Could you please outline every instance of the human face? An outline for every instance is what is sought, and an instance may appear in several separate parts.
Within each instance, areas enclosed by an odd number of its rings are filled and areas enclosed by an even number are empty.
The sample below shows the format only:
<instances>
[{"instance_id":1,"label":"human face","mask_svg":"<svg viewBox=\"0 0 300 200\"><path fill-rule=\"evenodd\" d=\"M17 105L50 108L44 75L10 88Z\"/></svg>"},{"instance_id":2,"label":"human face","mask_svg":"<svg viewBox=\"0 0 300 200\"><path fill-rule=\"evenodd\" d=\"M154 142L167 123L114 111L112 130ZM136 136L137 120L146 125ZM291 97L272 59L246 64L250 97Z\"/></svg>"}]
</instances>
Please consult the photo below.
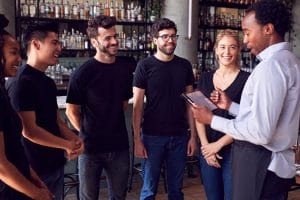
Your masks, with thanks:
<instances>
[{"instance_id":1,"label":"human face","mask_svg":"<svg viewBox=\"0 0 300 200\"><path fill-rule=\"evenodd\" d=\"M243 18L242 23L242 27L244 35L244 39L243 40L244 42L251 51L252 54L257 55L267 47L268 47L268 34L266 34L265 26L262 25L258 23L255 17L255 12L250 12Z\"/></svg>"},{"instance_id":2,"label":"human face","mask_svg":"<svg viewBox=\"0 0 300 200\"><path fill-rule=\"evenodd\" d=\"M118 43L116 30L114 26L108 29L101 27L98 28L98 34L96 42L96 47L100 52L112 57L116 56L116 55L118 51Z\"/></svg>"},{"instance_id":3,"label":"human face","mask_svg":"<svg viewBox=\"0 0 300 200\"><path fill-rule=\"evenodd\" d=\"M169 29L164 29L158 32L158 36L154 38L154 42L157 47L157 51L164 54L169 56L173 54L177 45L177 41L176 32L173 28ZM163 38L167 36L169 36L168 40L164 40Z\"/></svg>"},{"instance_id":4,"label":"human face","mask_svg":"<svg viewBox=\"0 0 300 200\"><path fill-rule=\"evenodd\" d=\"M239 50L237 41L233 37L224 35L222 38L218 43L218 44L215 50L219 64L225 66L233 66L237 65L238 57Z\"/></svg>"},{"instance_id":5,"label":"human face","mask_svg":"<svg viewBox=\"0 0 300 200\"><path fill-rule=\"evenodd\" d=\"M4 38L3 55L5 59L4 74L7 77L11 77L16 75L17 69L21 61L20 52L20 47L16 39L9 35L4 35Z\"/></svg>"},{"instance_id":6,"label":"human face","mask_svg":"<svg viewBox=\"0 0 300 200\"><path fill-rule=\"evenodd\" d=\"M39 61L45 65L48 66L57 64L59 55L61 52L61 44L58 38L58 34L57 34L54 32L49 32L46 38L42 41L38 41L39 45Z\"/></svg>"}]
</instances>

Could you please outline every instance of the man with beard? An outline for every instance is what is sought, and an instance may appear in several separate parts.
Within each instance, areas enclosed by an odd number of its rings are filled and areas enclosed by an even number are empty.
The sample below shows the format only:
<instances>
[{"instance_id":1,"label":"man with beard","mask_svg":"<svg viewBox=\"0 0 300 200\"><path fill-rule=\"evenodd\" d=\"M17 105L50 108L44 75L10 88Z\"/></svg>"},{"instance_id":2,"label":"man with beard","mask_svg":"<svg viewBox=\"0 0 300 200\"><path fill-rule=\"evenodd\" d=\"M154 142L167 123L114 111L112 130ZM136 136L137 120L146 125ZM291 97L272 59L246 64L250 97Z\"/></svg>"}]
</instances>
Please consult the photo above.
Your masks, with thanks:
<instances>
[{"instance_id":1,"label":"man with beard","mask_svg":"<svg viewBox=\"0 0 300 200\"><path fill-rule=\"evenodd\" d=\"M194 154L195 148L195 138L194 125L191 113L183 99L179 96L183 93L192 92L194 80L191 64L185 59L174 55L178 37L175 23L167 18L163 18L153 24L151 32L154 44L157 46L157 52L153 55L139 62L136 69L133 85L134 100L133 107L133 119L135 154L136 157L142 158L143 184L140 199L155 199L162 164L166 164L167 178L168 200L183 200L182 186L186 157ZM147 102L142 116L143 110L144 96L145 94ZM188 130L190 126L190 135Z\"/></svg>"},{"instance_id":2,"label":"man with beard","mask_svg":"<svg viewBox=\"0 0 300 200\"><path fill-rule=\"evenodd\" d=\"M106 172L109 194L109 199L122 200L126 198L129 169L129 149L128 136L125 122L124 111L127 107L128 101L132 96L132 67L127 60L116 57L118 46L117 34L115 27L116 22L115 18L106 16L98 16L89 20L87 31L91 43L96 50L96 55L81 66L74 72L71 78L68 91L66 113L69 119L84 141L85 147L84 153L79 158L79 166L80 196L80 200L92 200L99 199L100 180L103 168Z\"/></svg>"}]
</instances>

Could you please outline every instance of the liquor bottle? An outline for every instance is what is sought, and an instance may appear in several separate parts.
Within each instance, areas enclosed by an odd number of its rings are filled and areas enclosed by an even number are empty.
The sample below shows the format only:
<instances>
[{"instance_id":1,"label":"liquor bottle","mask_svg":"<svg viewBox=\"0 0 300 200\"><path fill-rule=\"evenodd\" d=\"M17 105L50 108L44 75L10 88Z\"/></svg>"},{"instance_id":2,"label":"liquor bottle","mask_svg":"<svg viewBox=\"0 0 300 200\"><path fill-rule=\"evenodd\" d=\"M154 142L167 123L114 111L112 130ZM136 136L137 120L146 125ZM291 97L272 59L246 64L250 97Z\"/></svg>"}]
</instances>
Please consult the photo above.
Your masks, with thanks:
<instances>
[{"instance_id":1,"label":"liquor bottle","mask_svg":"<svg viewBox=\"0 0 300 200\"><path fill-rule=\"evenodd\" d=\"M35 4L34 0L31 0L29 6L29 16L32 17L36 17L37 10L36 9L36 2Z\"/></svg>"},{"instance_id":2,"label":"liquor bottle","mask_svg":"<svg viewBox=\"0 0 300 200\"><path fill-rule=\"evenodd\" d=\"M41 0L39 6L40 17L45 17L45 1L43 0Z\"/></svg>"},{"instance_id":3,"label":"liquor bottle","mask_svg":"<svg viewBox=\"0 0 300 200\"><path fill-rule=\"evenodd\" d=\"M73 14L72 18L75 19L79 19L79 4L75 1L73 6L72 9L72 16Z\"/></svg>"},{"instance_id":4,"label":"liquor bottle","mask_svg":"<svg viewBox=\"0 0 300 200\"><path fill-rule=\"evenodd\" d=\"M54 7L55 9L54 10L55 14L55 18L60 18L60 5L57 0Z\"/></svg>"},{"instance_id":5,"label":"liquor bottle","mask_svg":"<svg viewBox=\"0 0 300 200\"><path fill-rule=\"evenodd\" d=\"M123 2L122 2L119 9L120 13L120 20L123 20L121 21L125 20L125 11Z\"/></svg>"},{"instance_id":6,"label":"liquor bottle","mask_svg":"<svg viewBox=\"0 0 300 200\"><path fill-rule=\"evenodd\" d=\"M29 14L29 6L28 6L26 1L24 0L21 4L20 2L21 6L21 16L28 16Z\"/></svg>"},{"instance_id":7,"label":"liquor bottle","mask_svg":"<svg viewBox=\"0 0 300 200\"><path fill-rule=\"evenodd\" d=\"M87 0L84 6L84 17L85 19L89 19L90 15L90 6L88 1Z\"/></svg>"},{"instance_id":8,"label":"liquor bottle","mask_svg":"<svg viewBox=\"0 0 300 200\"><path fill-rule=\"evenodd\" d=\"M64 11L64 18L68 19L68 17L69 19L71 15L70 11L70 8L69 1L65 1L67 2L63 5Z\"/></svg>"},{"instance_id":9,"label":"liquor bottle","mask_svg":"<svg viewBox=\"0 0 300 200\"><path fill-rule=\"evenodd\" d=\"M51 0L49 5L50 9L49 15L50 13L50 18L54 18L55 16L55 5L53 1L54 0Z\"/></svg>"},{"instance_id":10,"label":"liquor bottle","mask_svg":"<svg viewBox=\"0 0 300 200\"><path fill-rule=\"evenodd\" d=\"M113 0L110 1L109 12L109 16L114 17L115 15L114 4Z\"/></svg>"}]
</instances>

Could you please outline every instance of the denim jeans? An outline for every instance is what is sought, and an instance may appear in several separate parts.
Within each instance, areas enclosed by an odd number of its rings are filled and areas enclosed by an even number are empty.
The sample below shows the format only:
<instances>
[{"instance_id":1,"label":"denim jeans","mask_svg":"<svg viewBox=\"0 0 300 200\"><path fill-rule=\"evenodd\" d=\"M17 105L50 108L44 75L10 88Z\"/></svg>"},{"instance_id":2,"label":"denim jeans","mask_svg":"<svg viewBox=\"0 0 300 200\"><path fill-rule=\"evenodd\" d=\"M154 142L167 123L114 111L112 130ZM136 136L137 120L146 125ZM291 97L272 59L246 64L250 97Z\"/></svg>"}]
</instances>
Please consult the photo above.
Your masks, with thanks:
<instances>
[{"instance_id":1,"label":"denim jeans","mask_svg":"<svg viewBox=\"0 0 300 200\"><path fill-rule=\"evenodd\" d=\"M99 200L100 180L103 169L105 170L110 200L125 200L127 192L127 187L129 171L129 149L121 152L101 153L89 155L87 154L83 154L79 156L79 179L80 185L79 190L80 200Z\"/></svg>"},{"instance_id":2,"label":"denim jeans","mask_svg":"<svg viewBox=\"0 0 300 200\"><path fill-rule=\"evenodd\" d=\"M53 195L55 195L55 200L61 200L63 199L64 175L64 167L62 167L52 172L45 174L41 174L40 177L41 179L45 184Z\"/></svg>"},{"instance_id":3,"label":"denim jeans","mask_svg":"<svg viewBox=\"0 0 300 200\"><path fill-rule=\"evenodd\" d=\"M230 149L226 149L220 153L220 155L224 158L218 161L220 162L221 168L217 168L209 166L204 158L200 152L200 154L199 159L201 172L201 176L203 184L205 189L206 195L208 200L231 200L232 198L232 188L231 167L231 153Z\"/></svg>"},{"instance_id":4,"label":"denim jeans","mask_svg":"<svg viewBox=\"0 0 300 200\"><path fill-rule=\"evenodd\" d=\"M182 186L183 182L183 178L187 154L188 133L183 136L155 136L143 135L142 138L143 142L148 154L148 158L142 160L143 181L143 185L141 193L140 200L150 200L154 199L157 192L158 185L161 172L161 167L164 162L166 166L167 177L168 199L171 200L183 200Z\"/></svg>"}]
</instances>

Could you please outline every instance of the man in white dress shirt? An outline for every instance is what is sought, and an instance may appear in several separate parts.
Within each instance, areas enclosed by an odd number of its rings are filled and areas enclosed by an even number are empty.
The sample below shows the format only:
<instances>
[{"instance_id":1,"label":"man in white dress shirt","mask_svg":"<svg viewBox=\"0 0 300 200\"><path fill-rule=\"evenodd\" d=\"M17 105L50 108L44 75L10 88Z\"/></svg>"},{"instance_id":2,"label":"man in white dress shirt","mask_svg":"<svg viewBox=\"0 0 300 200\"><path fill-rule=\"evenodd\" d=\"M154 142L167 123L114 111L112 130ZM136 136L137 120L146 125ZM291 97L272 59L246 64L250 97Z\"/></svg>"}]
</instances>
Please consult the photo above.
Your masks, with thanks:
<instances>
[{"instance_id":1,"label":"man in white dress shirt","mask_svg":"<svg viewBox=\"0 0 300 200\"><path fill-rule=\"evenodd\" d=\"M288 191L294 180L295 172L294 158L294 153L291 148L296 142L299 126L300 104L300 62L292 52L289 43L283 41L285 33L289 31L291 26L291 15L284 5L274 0L263 0L253 4L246 10L246 14L242 22L242 26L244 34L244 41L252 54L256 55L260 62L249 77L243 91L240 105L233 102L221 91L213 91L211 98L219 107L226 109L231 113L236 115L236 118L231 120L213 115L206 107L198 105L193 105L193 110L195 119L202 123L209 124L215 129L219 131L224 132L231 136L236 140L234 144L232 164L233 168L233 200L255 200L259 199L278 200L285 199Z\"/></svg>"}]
</instances>

